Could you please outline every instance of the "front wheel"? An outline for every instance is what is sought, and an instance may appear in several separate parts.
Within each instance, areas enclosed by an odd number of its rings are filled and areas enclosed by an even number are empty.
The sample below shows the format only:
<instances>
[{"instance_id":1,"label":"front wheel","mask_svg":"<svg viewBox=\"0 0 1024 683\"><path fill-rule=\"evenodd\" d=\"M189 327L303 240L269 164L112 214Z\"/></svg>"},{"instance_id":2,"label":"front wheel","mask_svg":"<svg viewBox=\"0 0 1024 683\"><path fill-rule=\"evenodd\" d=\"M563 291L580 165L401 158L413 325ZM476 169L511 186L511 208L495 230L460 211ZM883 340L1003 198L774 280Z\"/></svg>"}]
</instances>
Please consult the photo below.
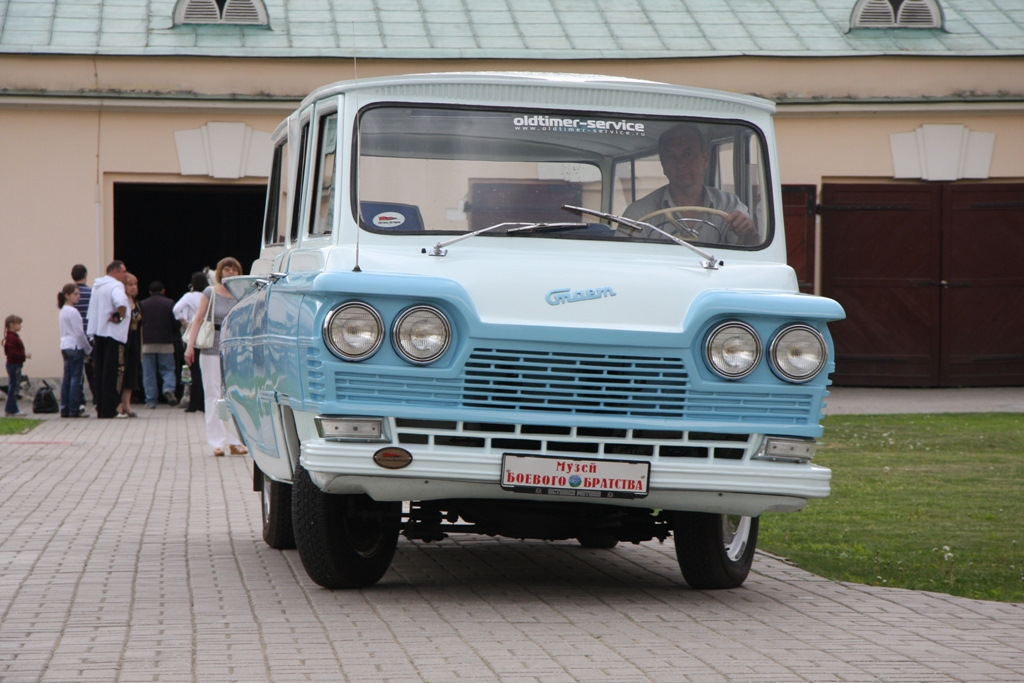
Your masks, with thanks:
<instances>
[{"instance_id":1,"label":"front wheel","mask_svg":"<svg viewBox=\"0 0 1024 683\"><path fill-rule=\"evenodd\" d=\"M675 512L671 518L677 559L684 578L691 587L697 589L721 589L738 587L745 581L751 568L756 547L760 518L709 513L685 512Z\"/></svg>"},{"instance_id":2,"label":"front wheel","mask_svg":"<svg viewBox=\"0 0 1024 683\"><path fill-rule=\"evenodd\" d=\"M276 549L295 549L295 539L293 531L291 503L291 485L273 481L264 474L260 473L262 480L261 492L263 539L269 547Z\"/></svg>"},{"instance_id":3,"label":"front wheel","mask_svg":"<svg viewBox=\"0 0 1024 683\"><path fill-rule=\"evenodd\" d=\"M296 546L301 561L310 578L325 588L354 588L370 586L378 582L389 568L396 549L401 520L401 502L378 502L364 494L327 494L318 489L305 469L298 465L292 491L292 514Z\"/></svg>"}]
</instances>

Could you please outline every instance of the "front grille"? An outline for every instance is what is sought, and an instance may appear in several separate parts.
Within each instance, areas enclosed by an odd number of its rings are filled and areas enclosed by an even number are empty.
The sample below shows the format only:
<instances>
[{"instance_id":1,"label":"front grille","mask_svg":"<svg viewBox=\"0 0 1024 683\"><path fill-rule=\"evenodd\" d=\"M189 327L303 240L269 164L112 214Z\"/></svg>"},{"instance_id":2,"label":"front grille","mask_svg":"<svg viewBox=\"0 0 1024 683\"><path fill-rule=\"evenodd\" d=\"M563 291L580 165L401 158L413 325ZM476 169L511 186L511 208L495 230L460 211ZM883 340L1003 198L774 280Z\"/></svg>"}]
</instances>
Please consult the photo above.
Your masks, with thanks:
<instances>
[{"instance_id":1,"label":"front grille","mask_svg":"<svg viewBox=\"0 0 1024 683\"><path fill-rule=\"evenodd\" d=\"M496 349L476 349L465 366L462 402L464 406L505 410L536 411L601 415L657 417L677 416L682 413L686 398L687 377L682 359L677 357L647 357L613 354L585 354L556 351L515 351Z\"/></svg>"},{"instance_id":2,"label":"front grille","mask_svg":"<svg viewBox=\"0 0 1024 683\"><path fill-rule=\"evenodd\" d=\"M728 460L741 460L752 445L750 435L742 434L737 435L666 430L604 429L558 425L514 425L397 418L395 423L397 443L410 446L435 446L443 448L461 448L499 452L563 454L568 457L608 457L625 456L651 458L686 458Z\"/></svg>"},{"instance_id":3,"label":"front grille","mask_svg":"<svg viewBox=\"0 0 1024 683\"><path fill-rule=\"evenodd\" d=\"M793 389L777 393L748 392L739 383L721 383L721 390L692 390L683 359L675 356L641 356L627 352L591 353L493 348L476 348L458 375L446 377L435 374L428 368L355 374L342 368L326 375L326 364L318 354L311 351L307 360L307 379L311 399L395 407L410 406L438 409L453 408L489 409L506 414L557 414L570 421L573 415L593 417L713 421L719 423L774 425L804 425L816 422L818 414L811 414L815 396L809 392L794 393Z\"/></svg>"}]
</instances>

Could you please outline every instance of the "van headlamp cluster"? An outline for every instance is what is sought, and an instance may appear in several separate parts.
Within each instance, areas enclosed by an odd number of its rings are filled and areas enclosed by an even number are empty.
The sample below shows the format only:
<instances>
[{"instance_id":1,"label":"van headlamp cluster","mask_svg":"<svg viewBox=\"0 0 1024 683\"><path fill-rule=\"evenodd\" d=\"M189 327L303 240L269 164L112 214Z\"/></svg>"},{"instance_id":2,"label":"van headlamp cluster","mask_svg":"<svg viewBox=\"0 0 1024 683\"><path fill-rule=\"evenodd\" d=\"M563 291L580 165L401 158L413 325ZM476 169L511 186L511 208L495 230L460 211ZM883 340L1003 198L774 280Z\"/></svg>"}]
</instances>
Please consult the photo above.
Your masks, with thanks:
<instances>
[{"instance_id":1,"label":"van headlamp cluster","mask_svg":"<svg viewBox=\"0 0 1024 683\"><path fill-rule=\"evenodd\" d=\"M779 329L773 336L768 348L768 362L773 372L782 379L794 383L806 382L818 375L825 366L827 358L827 344L821 333L812 327L804 324L792 324ZM748 324L737 321L729 321L720 324L711 330L705 341L705 357L710 368L721 377L732 380L743 378L755 370L761 361L763 345L756 331Z\"/></svg>"},{"instance_id":2,"label":"van headlamp cluster","mask_svg":"<svg viewBox=\"0 0 1024 683\"><path fill-rule=\"evenodd\" d=\"M451 338L451 330L449 322L438 309L422 305L412 307L402 312L396 319L392 329L392 339L396 351L408 361L417 364L431 363L441 357L447 349Z\"/></svg>"},{"instance_id":3,"label":"van headlamp cluster","mask_svg":"<svg viewBox=\"0 0 1024 683\"><path fill-rule=\"evenodd\" d=\"M370 357L380 348L384 337L384 328L381 316L374 308L361 302L349 302L340 306L329 314L325 320L323 335L330 348L343 359L354 361L360 361Z\"/></svg>"},{"instance_id":4,"label":"van headlamp cluster","mask_svg":"<svg viewBox=\"0 0 1024 683\"><path fill-rule=\"evenodd\" d=\"M789 381L798 383L808 381L821 371L827 361L827 347L824 339L818 331L806 325L793 325L783 329L776 334L770 346L769 357L772 368L777 375Z\"/></svg>"},{"instance_id":5,"label":"van headlamp cluster","mask_svg":"<svg viewBox=\"0 0 1024 683\"><path fill-rule=\"evenodd\" d=\"M385 326L381 315L374 307L359 301L349 301L332 310L325 319L323 337L329 348L338 356L348 361L361 361L370 358L380 349L385 337ZM435 307L424 305L415 305L404 310L397 316L391 329L393 346L398 354L408 362L419 365L431 363L443 356L451 342L451 325L444 313Z\"/></svg>"},{"instance_id":6,"label":"van headlamp cluster","mask_svg":"<svg viewBox=\"0 0 1024 683\"><path fill-rule=\"evenodd\" d=\"M711 368L718 374L727 379L739 379L751 373L761 360L762 348L760 340L755 330L747 324L735 320L718 325L708 336L705 348L705 353Z\"/></svg>"}]
</instances>

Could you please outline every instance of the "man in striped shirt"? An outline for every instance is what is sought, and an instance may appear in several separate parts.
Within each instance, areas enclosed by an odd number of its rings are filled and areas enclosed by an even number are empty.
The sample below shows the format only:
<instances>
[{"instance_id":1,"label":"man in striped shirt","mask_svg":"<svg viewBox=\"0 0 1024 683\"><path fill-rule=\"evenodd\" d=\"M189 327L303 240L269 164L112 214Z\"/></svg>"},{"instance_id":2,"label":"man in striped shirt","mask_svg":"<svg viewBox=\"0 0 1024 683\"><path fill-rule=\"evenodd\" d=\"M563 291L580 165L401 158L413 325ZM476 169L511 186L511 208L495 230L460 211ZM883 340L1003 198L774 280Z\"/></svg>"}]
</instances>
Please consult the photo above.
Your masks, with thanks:
<instances>
[{"instance_id":1,"label":"man in striped shirt","mask_svg":"<svg viewBox=\"0 0 1024 683\"><path fill-rule=\"evenodd\" d=\"M82 264L75 264L71 271L72 281L77 285L80 295L80 299L74 306L82 317L83 329L87 329L89 303L91 296L92 288L86 284L88 272L86 266ZM87 354L84 366L84 376L94 403L96 399L94 364L91 354ZM77 405L74 409L78 409Z\"/></svg>"}]
</instances>

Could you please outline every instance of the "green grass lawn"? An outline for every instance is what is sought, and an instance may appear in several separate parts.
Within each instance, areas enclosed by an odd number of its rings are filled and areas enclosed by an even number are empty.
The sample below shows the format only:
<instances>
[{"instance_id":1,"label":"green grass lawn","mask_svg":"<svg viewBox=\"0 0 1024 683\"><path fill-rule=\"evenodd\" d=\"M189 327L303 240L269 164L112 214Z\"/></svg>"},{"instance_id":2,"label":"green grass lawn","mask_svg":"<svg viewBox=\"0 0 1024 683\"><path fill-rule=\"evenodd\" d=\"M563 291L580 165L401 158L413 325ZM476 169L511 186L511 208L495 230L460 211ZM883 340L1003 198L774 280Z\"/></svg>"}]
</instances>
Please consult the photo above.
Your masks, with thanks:
<instances>
[{"instance_id":1,"label":"green grass lawn","mask_svg":"<svg viewBox=\"0 0 1024 683\"><path fill-rule=\"evenodd\" d=\"M29 431L39 424L41 420L26 418L4 417L0 417L0 436L25 433Z\"/></svg>"},{"instance_id":2,"label":"green grass lawn","mask_svg":"<svg viewBox=\"0 0 1024 683\"><path fill-rule=\"evenodd\" d=\"M760 549L787 558L805 570L835 580L941 592L953 595L1010 602L1024 602L1024 414L941 414L933 415L829 416L815 463L832 468L832 494L827 500L813 500L801 513L767 514L761 520Z\"/></svg>"}]
</instances>

